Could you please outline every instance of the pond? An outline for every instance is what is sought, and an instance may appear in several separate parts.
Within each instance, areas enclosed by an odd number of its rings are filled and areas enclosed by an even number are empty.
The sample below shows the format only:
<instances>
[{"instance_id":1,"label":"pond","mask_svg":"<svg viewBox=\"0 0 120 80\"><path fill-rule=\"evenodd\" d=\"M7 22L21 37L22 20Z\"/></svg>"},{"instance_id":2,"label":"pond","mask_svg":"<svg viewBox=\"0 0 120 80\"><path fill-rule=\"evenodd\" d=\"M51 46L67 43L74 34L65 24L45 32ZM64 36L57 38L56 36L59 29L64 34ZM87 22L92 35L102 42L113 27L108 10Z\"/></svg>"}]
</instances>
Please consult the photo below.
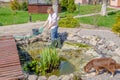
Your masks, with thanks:
<instances>
[{"instance_id":1,"label":"pond","mask_svg":"<svg viewBox=\"0 0 120 80\"><path fill-rule=\"evenodd\" d=\"M58 76L63 75L67 75L74 72L75 70L75 66L73 65L69 62L65 60L61 60L60 64L58 69L51 72L52 73L47 73L46 76L57 75Z\"/></svg>"},{"instance_id":2,"label":"pond","mask_svg":"<svg viewBox=\"0 0 120 80\"><path fill-rule=\"evenodd\" d=\"M49 72L49 71L44 75L48 76L53 75L57 75L57 76L69 74L73 73L77 71L79 71L81 75L84 74L83 68L87 61L88 61L94 57L92 56L86 55L85 53L88 49L89 51L90 46L89 48L88 45L78 44L77 45L71 42L67 43L69 42L65 43L64 44L62 48L63 49L56 49L56 51L60 58L60 62L58 67L56 70L56 68ZM21 63L22 65L26 63L25 62L28 60L32 60L30 59L36 60L34 59L38 58L40 59L42 54L41 54L44 47L47 47L48 43L36 42L38 43L34 43L27 46L19 46L19 48L20 58L22 63ZM26 57L28 59L26 60ZM26 49L26 53L25 51Z\"/></svg>"}]
</instances>

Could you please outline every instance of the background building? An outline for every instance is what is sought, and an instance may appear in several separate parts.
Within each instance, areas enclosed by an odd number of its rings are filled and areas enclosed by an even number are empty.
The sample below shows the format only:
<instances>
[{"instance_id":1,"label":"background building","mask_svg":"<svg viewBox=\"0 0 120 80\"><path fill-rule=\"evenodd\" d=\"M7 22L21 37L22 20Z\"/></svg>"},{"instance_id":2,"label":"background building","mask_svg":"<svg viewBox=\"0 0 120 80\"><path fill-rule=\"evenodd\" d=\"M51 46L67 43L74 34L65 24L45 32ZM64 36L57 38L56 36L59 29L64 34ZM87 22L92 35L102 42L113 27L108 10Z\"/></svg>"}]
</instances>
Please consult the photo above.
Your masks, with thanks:
<instances>
[{"instance_id":1,"label":"background building","mask_svg":"<svg viewBox=\"0 0 120 80\"><path fill-rule=\"evenodd\" d=\"M110 0L110 6L116 7L120 7L120 0Z\"/></svg>"},{"instance_id":2,"label":"background building","mask_svg":"<svg viewBox=\"0 0 120 80\"><path fill-rule=\"evenodd\" d=\"M83 4L88 4L88 0L75 0L75 3L78 4L78 3Z\"/></svg>"}]
</instances>

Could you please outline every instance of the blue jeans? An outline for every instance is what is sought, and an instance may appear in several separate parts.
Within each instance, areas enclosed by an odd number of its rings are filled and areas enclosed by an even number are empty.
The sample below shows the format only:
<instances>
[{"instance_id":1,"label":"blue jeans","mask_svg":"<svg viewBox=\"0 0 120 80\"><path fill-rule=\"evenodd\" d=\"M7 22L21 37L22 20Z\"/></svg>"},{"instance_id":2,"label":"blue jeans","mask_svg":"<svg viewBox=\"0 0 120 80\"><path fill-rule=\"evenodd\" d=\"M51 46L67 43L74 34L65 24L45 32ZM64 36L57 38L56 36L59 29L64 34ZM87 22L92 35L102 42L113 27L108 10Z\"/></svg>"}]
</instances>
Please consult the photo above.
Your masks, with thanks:
<instances>
[{"instance_id":1,"label":"blue jeans","mask_svg":"<svg viewBox=\"0 0 120 80\"><path fill-rule=\"evenodd\" d=\"M51 29L51 40L53 41L58 38L58 27L54 27L56 28Z\"/></svg>"}]
</instances>

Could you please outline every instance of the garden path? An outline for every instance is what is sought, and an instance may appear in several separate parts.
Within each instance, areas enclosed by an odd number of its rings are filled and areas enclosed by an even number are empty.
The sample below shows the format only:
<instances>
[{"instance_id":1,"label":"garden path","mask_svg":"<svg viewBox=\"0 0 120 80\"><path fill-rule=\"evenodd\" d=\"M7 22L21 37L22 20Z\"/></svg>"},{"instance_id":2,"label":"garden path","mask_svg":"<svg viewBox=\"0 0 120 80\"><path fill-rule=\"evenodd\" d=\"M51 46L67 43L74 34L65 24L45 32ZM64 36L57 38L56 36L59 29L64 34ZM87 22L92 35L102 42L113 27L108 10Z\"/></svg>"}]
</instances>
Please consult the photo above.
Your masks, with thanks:
<instances>
[{"instance_id":1,"label":"garden path","mask_svg":"<svg viewBox=\"0 0 120 80\"><path fill-rule=\"evenodd\" d=\"M114 42L120 45L120 37L119 37L113 33L110 29L102 28L95 28L93 25L91 28L87 28L92 25L82 25L83 28L68 28L70 29L66 28L59 28L59 32L67 32L71 34L76 34L80 36L84 36L89 35L87 36L91 35L90 36L94 35L99 36L106 39ZM43 25L44 22L37 22L35 23L28 23L24 24L12 25L1 27L0 28L0 35L24 35L28 34L32 32L32 29L37 28L38 28Z\"/></svg>"},{"instance_id":2,"label":"garden path","mask_svg":"<svg viewBox=\"0 0 120 80\"><path fill-rule=\"evenodd\" d=\"M99 12L98 13L94 13L82 15L73 16L75 17L73 18L77 18L86 17L92 16L99 15L102 13ZM117 10L112 10L106 12L115 12L120 10L120 9L115 9Z\"/></svg>"}]
</instances>

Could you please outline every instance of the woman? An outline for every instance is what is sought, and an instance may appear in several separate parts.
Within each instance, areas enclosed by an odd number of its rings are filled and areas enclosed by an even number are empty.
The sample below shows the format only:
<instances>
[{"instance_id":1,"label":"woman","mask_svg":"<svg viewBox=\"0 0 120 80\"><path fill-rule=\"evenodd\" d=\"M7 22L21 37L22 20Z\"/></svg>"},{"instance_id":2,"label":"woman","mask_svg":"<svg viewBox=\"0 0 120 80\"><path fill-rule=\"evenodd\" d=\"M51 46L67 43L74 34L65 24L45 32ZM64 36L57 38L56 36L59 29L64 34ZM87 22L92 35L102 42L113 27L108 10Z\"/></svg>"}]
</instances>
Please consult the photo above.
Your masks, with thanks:
<instances>
[{"instance_id":1,"label":"woman","mask_svg":"<svg viewBox=\"0 0 120 80\"><path fill-rule=\"evenodd\" d=\"M50 30L51 34L51 38L52 42L56 39L58 38L58 24L57 15L54 11L52 7L49 7L47 10L48 15L49 14L48 18L45 23L43 27L45 28L46 27Z\"/></svg>"}]
</instances>

